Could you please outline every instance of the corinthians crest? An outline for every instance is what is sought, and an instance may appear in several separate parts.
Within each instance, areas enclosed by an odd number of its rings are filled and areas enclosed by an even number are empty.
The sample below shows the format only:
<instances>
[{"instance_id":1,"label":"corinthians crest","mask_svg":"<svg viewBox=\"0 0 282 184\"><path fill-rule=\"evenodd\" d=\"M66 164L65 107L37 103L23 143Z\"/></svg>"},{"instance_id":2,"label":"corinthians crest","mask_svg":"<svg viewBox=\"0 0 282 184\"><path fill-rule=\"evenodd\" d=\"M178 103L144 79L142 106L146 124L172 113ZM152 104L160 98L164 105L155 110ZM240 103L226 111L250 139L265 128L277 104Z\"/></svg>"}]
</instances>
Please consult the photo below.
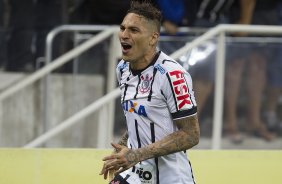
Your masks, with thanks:
<instances>
[{"instance_id":1,"label":"corinthians crest","mask_svg":"<svg viewBox=\"0 0 282 184\"><path fill-rule=\"evenodd\" d=\"M144 75L141 75L140 80L141 78L141 82L139 87L139 91L143 94L149 91L151 87L151 84L150 86L152 79L153 78L148 75L150 74L146 74L145 78Z\"/></svg>"}]
</instances>

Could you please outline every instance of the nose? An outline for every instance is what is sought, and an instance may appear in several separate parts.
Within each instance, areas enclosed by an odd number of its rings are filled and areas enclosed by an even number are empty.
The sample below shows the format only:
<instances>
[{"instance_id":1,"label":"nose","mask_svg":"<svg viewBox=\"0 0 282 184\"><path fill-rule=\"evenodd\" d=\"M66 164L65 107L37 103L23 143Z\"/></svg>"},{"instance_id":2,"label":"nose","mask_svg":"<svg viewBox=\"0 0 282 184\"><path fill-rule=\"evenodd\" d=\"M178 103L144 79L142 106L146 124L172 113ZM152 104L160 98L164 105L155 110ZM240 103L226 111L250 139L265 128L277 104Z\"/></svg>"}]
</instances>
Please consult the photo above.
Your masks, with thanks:
<instances>
[{"instance_id":1,"label":"nose","mask_svg":"<svg viewBox=\"0 0 282 184\"><path fill-rule=\"evenodd\" d=\"M121 39L122 37L124 39L129 37L128 30L126 29L122 30L120 30L119 34Z\"/></svg>"}]
</instances>

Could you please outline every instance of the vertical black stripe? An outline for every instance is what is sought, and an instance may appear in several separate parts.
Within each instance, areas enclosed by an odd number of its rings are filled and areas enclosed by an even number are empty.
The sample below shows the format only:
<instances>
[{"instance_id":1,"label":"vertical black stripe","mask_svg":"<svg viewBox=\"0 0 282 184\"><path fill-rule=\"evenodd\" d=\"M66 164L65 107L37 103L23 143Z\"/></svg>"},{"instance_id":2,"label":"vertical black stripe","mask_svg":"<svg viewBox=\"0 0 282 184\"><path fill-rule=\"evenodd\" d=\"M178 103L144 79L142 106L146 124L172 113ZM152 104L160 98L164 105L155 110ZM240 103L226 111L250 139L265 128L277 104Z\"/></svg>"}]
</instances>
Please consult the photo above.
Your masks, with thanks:
<instances>
[{"instance_id":1,"label":"vertical black stripe","mask_svg":"<svg viewBox=\"0 0 282 184\"><path fill-rule=\"evenodd\" d=\"M151 140L153 144L155 141L155 136L154 123L151 122L150 124L151 134Z\"/></svg>"},{"instance_id":2,"label":"vertical black stripe","mask_svg":"<svg viewBox=\"0 0 282 184\"><path fill-rule=\"evenodd\" d=\"M169 82L173 96L174 97L175 105L177 112L179 110L178 107L177 102L174 91L171 80L168 73L166 75L169 81Z\"/></svg>"},{"instance_id":3,"label":"vertical black stripe","mask_svg":"<svg viewBox=\"0 0 282 184\"><path fill-rule=\"evenodd\" d=\"M127 93L128 84L125 84L125 87L122 101L123 103L125 101L126 91Z\"/></svg>"},{"instance_id":4,"label":"vertical black stripe","mask_svg":"<svg viewBox=\"0 0 282 184\"><path fill-rule=\"evenodd\" d=\"M123 71L123 67L121 67L120 70L120 79L121 77L122 76L124 72ZM123 65L126 63L124 60Z\"/></svg>"},{"instance_id":5,"label":"vertical black stripe","mask_svg":"<svg viewBox=\"0 0 282 184\"><path fill-rule=\"evenodd\" d=\"M135 127L137 140L138 144L138 148L141 148L141 143L139 135L138 127L138 123L136 119L135 122Z\"/></svg>"},{"instance_id":6,"label":"vertical black stripe","mask_svg":"<svg viewBox=\"0 0 282 184\"><path fill-rule=\"evenodd\" d=\"M157 179L156 184L160 184L159 177L159 169L158 162L158 158L155 158L156 170L156 181Z\"/></svg>"},{"instance_id":7,"label":"vertical black stripe","mask_svg":"<svg viewBox=\"0 0 282 184\"><path fill-rule=\"evenodd\" d=\"M138 90L141 80L141 78L140 80L141 74L138 74L138 83L136 87L136 94L134 95L134 99L136 99L137 98Z\"/></svg>"},{"instance_id":8,"label":"vertical black stripe","mask_svg":"<svg viewBox=\"0 0 282 184\"><path fill-rule=\"evenodd\" d=\"M127 93L128 85L129 84L125 83L125 87L122 101L123 103L125 101L126 93ZM128 75L127 81L129 81L129 77Z\"/></svg>"},{"instance_id":9,"label":"vertical black stripe","mask_svg":"<svg viewBox=\"0 0 282 184\"><path fill-rule=\"evenodd\" d=\"M167 100L167 99L163 91L161 89L161 94L163 95L166 100Z\"/></svg>"},{"instance_id":10,"label":"vertical black stripe","mask_svg":"<svg viewBox=\"0 0 282 184\"><path fill-rule=\"evenodd\" d=\"M158 162L158 158L155 158L156 172L156 181L157 179L156 184L160 184L159 179L159 169ZM153 144L155 141L155 136L154 123L151 122L150 124L151 132L151 140Z\"/></svg>"},{"instance_id":11,"label":"vertical black stripe","mask_svg":"<svg viewBox=\"0 0 282 184\"><path fill-rule=\"evenodd\" d=\"M157 68L154 68L153 74L153 78L151 83L150 92L148 97L148 101L151 101L151 97L152 97L153 90L152 90L155 77L155 76L157 72Z\"/></svg>"},{"instance_id":12,"label":"vertical black stripe","mask_svg":"<svg viewBox=\"0 0 282 184\"><path fill-rule=\"evenodd\" d=\"M191 170L192 180L193 178L193 183L196 184L193 173L192 166L189 160L188 160Z\"/></svg>"}]
</instances>

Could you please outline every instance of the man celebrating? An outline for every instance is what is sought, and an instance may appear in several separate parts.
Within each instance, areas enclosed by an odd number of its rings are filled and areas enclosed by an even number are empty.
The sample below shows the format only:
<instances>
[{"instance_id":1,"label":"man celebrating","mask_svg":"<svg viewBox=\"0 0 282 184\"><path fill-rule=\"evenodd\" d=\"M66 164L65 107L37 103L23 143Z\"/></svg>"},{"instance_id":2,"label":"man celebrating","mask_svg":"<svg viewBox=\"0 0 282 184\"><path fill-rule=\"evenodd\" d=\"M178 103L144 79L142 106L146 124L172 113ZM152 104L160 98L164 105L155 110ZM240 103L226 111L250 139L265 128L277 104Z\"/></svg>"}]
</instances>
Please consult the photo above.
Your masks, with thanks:
<instances>
[{"instance_id":1,"label":"man celebrating","mask_svg":"<svg viewBox=\"0 0 282 184\"><path fill-rule=\"evenodd\" d=\"M195 184L191 166L186 154L186 150L198 144L200 131L197 116L197 107L192 86L192 80L190 75L175 61L164 53L157 50L157 45L160 33L161 21L161 12L157 9L147 2L133 2L128 12L120 26L119 38L122 49L122 58L117 67L117 76L121 93L121 101L127 123L127 131L118 144L112 143L115 152L103 159L104 165L100 174L107 180L108 173L114 170L115 177L111 183L125 183L136 184L140 183L157 184Z\"/></svg>"}]
</instances>

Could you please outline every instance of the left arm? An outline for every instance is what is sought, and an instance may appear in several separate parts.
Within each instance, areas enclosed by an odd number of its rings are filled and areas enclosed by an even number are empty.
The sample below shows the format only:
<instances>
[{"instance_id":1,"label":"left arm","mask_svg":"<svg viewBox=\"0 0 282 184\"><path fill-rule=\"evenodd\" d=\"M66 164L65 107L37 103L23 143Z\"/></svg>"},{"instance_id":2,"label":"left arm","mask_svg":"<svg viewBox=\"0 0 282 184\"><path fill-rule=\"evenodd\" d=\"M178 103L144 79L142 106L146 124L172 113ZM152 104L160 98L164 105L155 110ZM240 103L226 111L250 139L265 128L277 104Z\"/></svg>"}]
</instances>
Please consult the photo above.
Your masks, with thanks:
<instances>
[{"instance_id":1,"label":"left arm","mask_svg":"<svg viewBox=\"0 0 282 184\"><path fill-rule=\"evenodd\" d=\"M139 162L145 160L152 158L158 157L185 150L189 149L198 144L200 135L199 123L196 115L194 115L189 117L177 120L176 121L177 127L178 125L179 130L167 136L160 140L145 147L137 149L130 149L124 146L116 144L112 144L118 151L118 153L108 156L103 159L104 161L113 160L105 164L100 174L102 174L113 168L117 170L116 174L124 171L130 168Z\"/></svg>"},{"instance_id":2,"label":"left arm","mask_svg":"<svg viewBox=\"0 0 282 184\"><path fill-rule=\"evenodd\" d=\"M178 125L179 130L171 134L170 134L161 140L142 148L136 150L136 155L140 154L140 158L136 160L141 161L156 157L158 157L185 150L189 149L198 144L199 140L199 136L200 134L197 116L193 116L177 120L176 121L177 127Z\"/></svg>"}]
</instances>

